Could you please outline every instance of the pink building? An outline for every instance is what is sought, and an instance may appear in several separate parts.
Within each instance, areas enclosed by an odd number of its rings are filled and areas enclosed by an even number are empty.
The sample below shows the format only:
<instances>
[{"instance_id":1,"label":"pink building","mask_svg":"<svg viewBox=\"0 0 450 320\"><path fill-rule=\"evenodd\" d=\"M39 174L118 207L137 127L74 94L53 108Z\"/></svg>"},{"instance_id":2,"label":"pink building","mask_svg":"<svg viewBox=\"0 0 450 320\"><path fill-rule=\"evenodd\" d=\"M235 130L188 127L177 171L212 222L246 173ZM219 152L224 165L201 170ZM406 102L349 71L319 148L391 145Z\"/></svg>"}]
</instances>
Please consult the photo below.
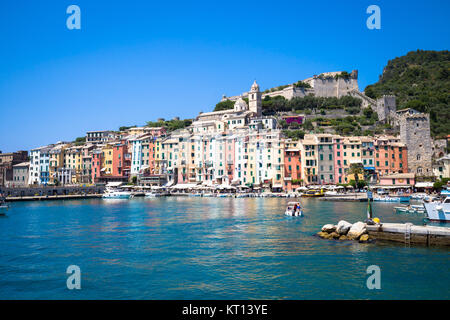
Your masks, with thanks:
<instances>
[{"instance_id":1,"label":"pink building","mask_svg":"<svg viewBox=\"0 0 450 320\"><path fill-rule=\"evenodd\" d=\"M225 141L225 174L228 178L228 183L229 181L230 185L233 180L233 176L235 167L234 159L235 161L235 141L234 137L227 137Z\"/></svg>"},{"instance_id":2,"label":"pink building","mask_svg":"<svg viewBox=\"0 0 450 320\"><path fill-rule=\"evenodd\" d=\"M96 183L99 178L101 177L102 159L102 154L101 150L94 150L92 154L92 172L91 170L92 178L92 183Z\"/></svg>"},{"instance_id":3,"label":"pink building","mask_svg":"<svg viewBox=\"0 0 450 320\"><path fill-rule=\"evenodd\" d=\"M286 122L288 124L295 123L302 124L304 121L305 116L301 115L294 115L290 116L283 116L283 118Z\"/></svg>"},{"instance_id":4,"label":"pink building","mask_svg":"<svg viewBox=\"0 0 450 320\"><path fill-rule=\"evenodd\" d=\"M384 186L414 186L415 184L415 174L413 173L398 173L394 174L390 174L386 175L380 177L379 185Z\"/></svg>"},{"instance_id":5,"label":"pink building","mask_svg":"<svg viewBox=\"0 0 450 320\"><path fill-rule=\"evenodd\" d=\"M340 137L335 137L333 138L334 156L334 163L335 173L334 175L335 179L334 183L336 184L341 183L345 183L344 175L345 175L344 169L343 152L343 139Z\"/></svg>"}]
</instances>

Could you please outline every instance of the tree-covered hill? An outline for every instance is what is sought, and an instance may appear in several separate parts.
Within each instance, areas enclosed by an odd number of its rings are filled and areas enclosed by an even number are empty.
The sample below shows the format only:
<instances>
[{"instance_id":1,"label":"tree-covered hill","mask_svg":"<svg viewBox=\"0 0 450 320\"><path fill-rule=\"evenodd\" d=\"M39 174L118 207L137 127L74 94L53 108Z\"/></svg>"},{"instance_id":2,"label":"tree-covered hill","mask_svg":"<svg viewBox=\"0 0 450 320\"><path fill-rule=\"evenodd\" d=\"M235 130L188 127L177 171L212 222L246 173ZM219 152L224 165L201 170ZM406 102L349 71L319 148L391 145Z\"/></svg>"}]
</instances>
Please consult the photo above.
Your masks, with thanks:
<instances>
[{"instance_id":1,"label":"tree-covered hill","mask_svg":"<svg viewBox=\"0 0 450 320\"><path fill-rule=\"evenodd\" d=\"M365 88L365 94L372 98L376 98L380 97L384 94L392 94L396 96L397 100L397 109L412 108L424 112L430 113L432 135L437 137L450 134L450 55L449 50L441 51L430 51L418 50L410 52L404 56L390 60L384 69L379 81Z\"/></svg>"}]
</instances>

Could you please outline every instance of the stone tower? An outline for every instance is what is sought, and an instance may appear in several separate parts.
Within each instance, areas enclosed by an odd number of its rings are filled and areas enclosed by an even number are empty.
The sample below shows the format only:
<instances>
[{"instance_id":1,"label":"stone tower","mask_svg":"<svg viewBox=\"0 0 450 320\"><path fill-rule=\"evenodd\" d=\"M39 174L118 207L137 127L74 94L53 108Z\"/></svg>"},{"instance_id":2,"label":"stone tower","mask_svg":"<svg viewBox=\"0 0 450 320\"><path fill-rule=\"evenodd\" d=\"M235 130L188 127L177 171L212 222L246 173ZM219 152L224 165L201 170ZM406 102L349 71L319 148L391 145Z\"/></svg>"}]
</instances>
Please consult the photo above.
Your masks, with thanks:
<instances>
[{"instance_id":1,"label":"stone tower","mask_svg":"<svg viewBox=\"0 0 450 320\"><path fill-rule=\"evenodd\" d=\"M262 94L260 91L259 85L257 84L255 80L251 87L251 89L248 93L249 105L249 110L252 112L256 113L259 118L262 114Z\"/></svg>"},{"instance_id":2,"label":"stone tower","mask_svg":"<svg viewBox=\"0 0 450 320\"><path fill-rule=\"evenodd\" d=\"M396 101L395 96L391 95L382 95L384 96L376 100L376 111L378 115L379 121L390 123L392 120L396 111Z\"/></svg>"},{"instance_id":3,"label":"stone tower","mask_svg":"<svg viewBox=\"0 0 450 320\"><path fill-rule=\"evenodd\" d=\"M429 114L421 113L411 109L406 110L406 112L398 112L397 120L400 127L400 134L401 142L405 143L408 149L408 171L414 173L418 176L432 176L432 142L430 134L430 123Z\"/></svg>"}]
</instances>

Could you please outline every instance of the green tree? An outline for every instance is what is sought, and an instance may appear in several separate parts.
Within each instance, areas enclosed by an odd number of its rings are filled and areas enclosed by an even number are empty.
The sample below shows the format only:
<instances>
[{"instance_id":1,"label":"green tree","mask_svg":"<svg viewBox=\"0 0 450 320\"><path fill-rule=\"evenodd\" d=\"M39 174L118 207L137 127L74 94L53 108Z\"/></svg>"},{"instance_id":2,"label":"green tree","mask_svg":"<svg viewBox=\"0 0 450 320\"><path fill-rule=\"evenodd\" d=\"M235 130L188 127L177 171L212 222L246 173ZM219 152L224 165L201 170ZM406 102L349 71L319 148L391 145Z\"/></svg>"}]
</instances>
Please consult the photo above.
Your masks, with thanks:
<instances>
[{"instance_id":1,"label":"green tree","mask_svg":"<svg viewBox=\"0 0 450 320\"><path fill-rule=\"evenodd\" d=\"M224 101L222 101L216 104L214 111L220 111L232 109L234 108L234 103L236 103L232 101L228 99Z\"/></svg>"}]
</instances>

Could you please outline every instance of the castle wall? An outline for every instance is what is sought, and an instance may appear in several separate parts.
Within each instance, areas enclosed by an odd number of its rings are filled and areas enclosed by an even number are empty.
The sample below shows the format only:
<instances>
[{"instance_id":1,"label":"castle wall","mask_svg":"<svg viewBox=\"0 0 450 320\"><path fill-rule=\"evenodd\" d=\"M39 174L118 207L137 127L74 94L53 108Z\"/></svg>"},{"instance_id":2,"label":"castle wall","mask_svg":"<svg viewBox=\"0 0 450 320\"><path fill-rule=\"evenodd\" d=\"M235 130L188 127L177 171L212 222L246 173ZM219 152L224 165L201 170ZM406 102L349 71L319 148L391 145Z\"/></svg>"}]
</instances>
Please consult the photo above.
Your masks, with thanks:
<instances>
[{"instance_id":1,"label":"castle wall","mask_svg":"<svg viewBox=\"0 0 450 320\"><path fill-rule=\"evenodd\" d=\"M378 115L379 121L383 121L390 122L392 118L396 117L395 116L396 108L396 101L395 96L389 95L384 95L383 97L376 100L375 111L376 111Z\"/></svg>"},{"instance_id":2,"label":"castle wall","mask_svg":"<svg viewBox=\"0 0 450 320\"><path fill-rule=\"evenodd\" d=\"M350 91L354 90L358 90L358 86L357 79L353 78L343 79L345 78L339 78L335 79L334 77L327 78L323 78L315 77L309 82L314 89L315 96L320 97L340 97L348 95Z\"/></svg>"}]
</instances>

